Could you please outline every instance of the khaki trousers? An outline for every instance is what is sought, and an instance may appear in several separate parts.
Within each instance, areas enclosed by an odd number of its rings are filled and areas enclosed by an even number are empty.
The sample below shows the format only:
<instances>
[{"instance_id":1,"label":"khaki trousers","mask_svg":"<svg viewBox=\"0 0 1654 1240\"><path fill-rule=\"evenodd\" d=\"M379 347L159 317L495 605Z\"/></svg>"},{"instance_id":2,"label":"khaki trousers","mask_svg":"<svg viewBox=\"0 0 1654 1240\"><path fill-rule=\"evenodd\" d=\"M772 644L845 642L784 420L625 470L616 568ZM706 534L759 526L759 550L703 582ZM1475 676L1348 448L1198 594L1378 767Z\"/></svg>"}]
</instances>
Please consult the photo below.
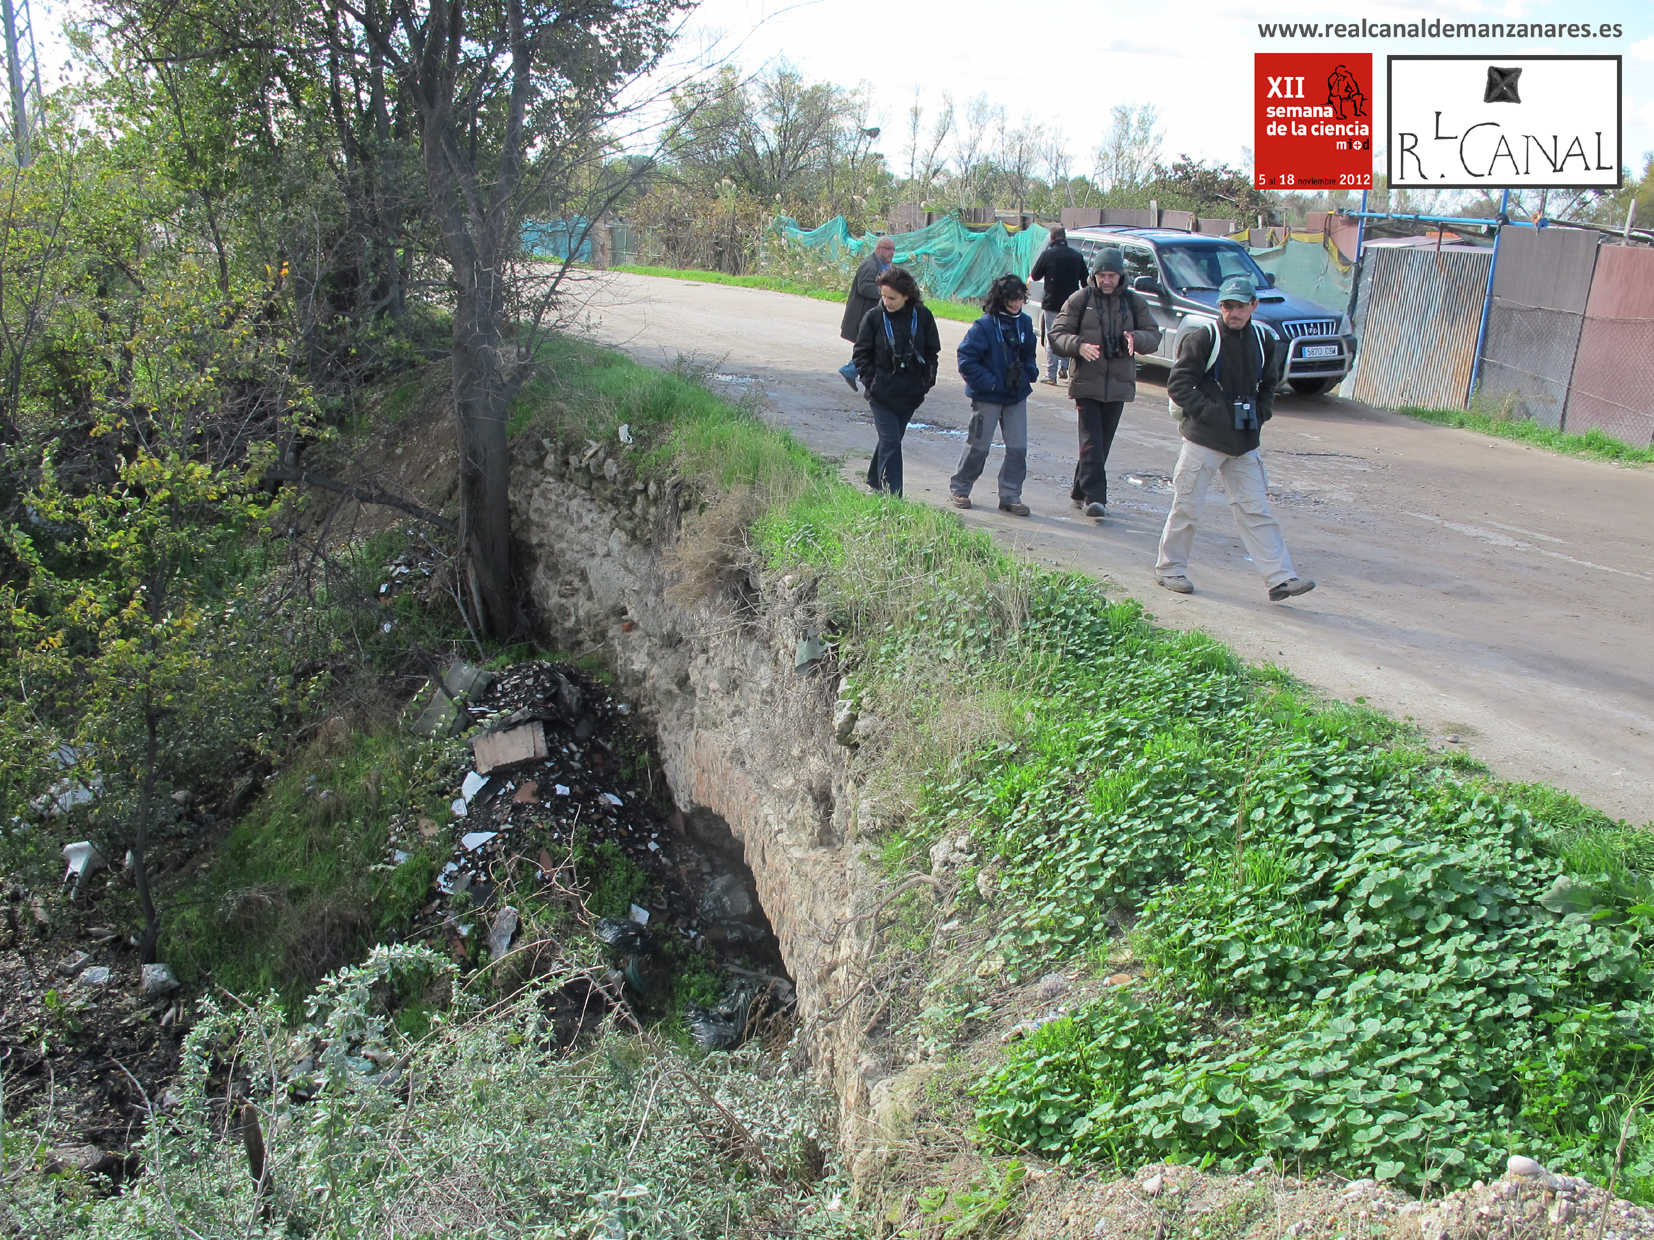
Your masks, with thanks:
<instances>
[{"instance_id":1,"label":"khaki trousers","mask_svg":"<svg viewBox=\"0 0 1654 1240\"><path fill-rule=\"evenodd\" d=\"M1280 525L1266 504L1267 477L1260 454L1255 450L1236 457L1184 441L1173 476L1173 503L1160 540L1156 571L1161 576L1186 576L1189 556L1213 476L1221 474L1245 549L1270 588L1295 577Z\"/></svg>"}]
</instances>

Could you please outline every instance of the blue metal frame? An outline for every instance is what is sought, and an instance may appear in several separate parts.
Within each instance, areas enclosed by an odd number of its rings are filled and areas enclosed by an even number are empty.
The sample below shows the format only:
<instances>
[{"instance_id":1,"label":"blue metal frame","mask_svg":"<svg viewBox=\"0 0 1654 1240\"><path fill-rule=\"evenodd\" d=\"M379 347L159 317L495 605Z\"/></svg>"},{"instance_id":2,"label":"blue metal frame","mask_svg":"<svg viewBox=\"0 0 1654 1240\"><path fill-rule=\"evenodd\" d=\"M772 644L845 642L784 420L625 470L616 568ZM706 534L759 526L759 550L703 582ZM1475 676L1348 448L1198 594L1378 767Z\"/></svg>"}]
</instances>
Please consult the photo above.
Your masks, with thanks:
<instances>
[{"instance_id":1,"label":"blue metal frame","mask_svg":"<svg viewBox=\"0 0 1654 1240\"><path fill-rule=\"evenodd\" d=\"M1495 276L1497 267L1500 239L1503 231L1502 226L1496 228L1476 346L1471 374L1465 399L1466 409L1470 404L1471 400L1478 389L1482 364L1482 357L1490 315ZM1506 224L1510 191L1507 187L1502 192L1499 220Z\"/></svg>"}]
</instances>

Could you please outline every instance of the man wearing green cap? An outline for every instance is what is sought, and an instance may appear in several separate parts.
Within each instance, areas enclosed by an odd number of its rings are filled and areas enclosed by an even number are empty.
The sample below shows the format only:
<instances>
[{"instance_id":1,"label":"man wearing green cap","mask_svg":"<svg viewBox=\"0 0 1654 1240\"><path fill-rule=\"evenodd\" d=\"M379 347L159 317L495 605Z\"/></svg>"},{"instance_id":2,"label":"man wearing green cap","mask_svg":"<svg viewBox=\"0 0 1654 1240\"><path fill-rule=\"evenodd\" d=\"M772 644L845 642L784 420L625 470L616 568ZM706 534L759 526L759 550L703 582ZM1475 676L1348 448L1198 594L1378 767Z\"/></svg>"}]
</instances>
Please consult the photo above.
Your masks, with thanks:
<instances>
[{"instance_id":1,"label":"man wearing green cap","mask_svg":"<svg viewBox=\"0 0 1654 1240\"><path fill-rule=\"evenodd\" d=\"M1246 552L1264 577L1269 600L1278 602L1310 591L1316 583L1295 575L1279 524L1266 503L1267 478L1259 451L1261 425L1270 418L1279 369L1275 333L1252 319L1258 300L1251 280L1237 276L1225 280L1218 293L1219 320L1209 327L1185 333L1166 386L1184 440L1173 476L1174 500L1160 540L1156 571L1159 584L1175 593L1192 593L1186 566L1213 474L1221 474Z\"/></svg>"},{"instance_id":2,"label":"man wearing green cap","mask_svg":"<svg viewBox=\"0 0 1654 1240\"><path fill-rule=\"evenodd\" d=\"M1106 461L1126 403L1136 400L1136 355L1153 353L1160 345L1160 331L1145 300L1124 283L1124 261L1121 249L1111 247L1100 250L1093 263L1091 281L1069 297L1048 333L1048 349L1059 357L1075 359L1068 393L1075 401L1078 415L1079 455L1071 491L1074 507L1095 518L1105 517L1107 500Z\"/></svg>"}]
</instances>

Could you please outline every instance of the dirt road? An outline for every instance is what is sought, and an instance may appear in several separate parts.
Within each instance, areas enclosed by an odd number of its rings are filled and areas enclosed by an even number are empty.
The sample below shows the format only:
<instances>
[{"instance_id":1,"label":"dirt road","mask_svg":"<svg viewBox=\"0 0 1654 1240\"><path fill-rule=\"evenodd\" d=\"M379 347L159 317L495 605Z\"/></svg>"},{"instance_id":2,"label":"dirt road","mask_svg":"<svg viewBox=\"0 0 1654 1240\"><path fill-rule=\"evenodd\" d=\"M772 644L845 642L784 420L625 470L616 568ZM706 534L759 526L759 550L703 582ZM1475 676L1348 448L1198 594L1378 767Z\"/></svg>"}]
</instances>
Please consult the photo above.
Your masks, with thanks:
<instances>
[{"instance_id":1,"label":"dirt road","mask_svg":"<svg viewBox=\"0 0 1654 1240\"><path fill-rule=\"evenodd\" d=\"M1300 575L1316 579L1317 590L1287 604L1271 604L1244 553L1221 493L1209 505L1190 565L1197 593L1178 597L1156 587L1152 569L1179 441L1166 409L1162 372L1150 369L1122 420L1109 465L1110 517L1100 522L1080 517L1067 499L1076 447L1074 411L1059 388L1038 385L1030 402L1030 462L1024 497L1035 515L1019 520L994 507L997 447L964 520L1043 560L1111 579L1166 624L1204 629L1255 662L1274 662L1331 694L1415 719L1440 745L1458 742L1504 778L1548 781L1618 818L1654 821L1654 471L1569 458L1468 432L1446 430L1336 398L1282 398L1263 436L1272 500ZM759 385L772 402L772 416L859 479L875 436L864 403L835 372L850 350L838 337L839 305L763 291L616 275L589 297L589 326L597 337L655 365L689 354L711 363L733 390ZM952 359L966 325L943 321L943 378L916 417L904 450L908 498L943 504L970 414Z\"/></svg>"}]
</instances>

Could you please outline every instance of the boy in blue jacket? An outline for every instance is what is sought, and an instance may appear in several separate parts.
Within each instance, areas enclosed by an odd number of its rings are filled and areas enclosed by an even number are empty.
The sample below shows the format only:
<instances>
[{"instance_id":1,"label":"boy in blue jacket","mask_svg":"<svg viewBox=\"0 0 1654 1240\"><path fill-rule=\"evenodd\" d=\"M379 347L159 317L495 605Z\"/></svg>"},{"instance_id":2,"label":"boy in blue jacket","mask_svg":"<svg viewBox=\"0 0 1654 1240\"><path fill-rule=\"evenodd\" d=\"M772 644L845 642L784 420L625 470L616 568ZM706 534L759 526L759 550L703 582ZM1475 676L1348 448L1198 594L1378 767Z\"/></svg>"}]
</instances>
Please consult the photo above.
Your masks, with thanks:
<instances>
[{"instance_id":1,"label":"boy in blue jacket","mask_svg":"<svg viewBox=\"0 0 1654 1240\"><path fill-rule=\"evenodd\" d=\"M1025 282L1013 274L995 280L984 302L984 314L972 325L957 351L958 367L973 409L965 450L950 483L951 503L961 509L971 508L970 492L987 460L997 425L1005 446L1005 457L998 476L999 510L1026 517L1031 509L1020 500L1027 464L1027 399L1037 375L1035 334L1030 317L1021 311L1028 295Z\"/></svg>"}]
</instances>

